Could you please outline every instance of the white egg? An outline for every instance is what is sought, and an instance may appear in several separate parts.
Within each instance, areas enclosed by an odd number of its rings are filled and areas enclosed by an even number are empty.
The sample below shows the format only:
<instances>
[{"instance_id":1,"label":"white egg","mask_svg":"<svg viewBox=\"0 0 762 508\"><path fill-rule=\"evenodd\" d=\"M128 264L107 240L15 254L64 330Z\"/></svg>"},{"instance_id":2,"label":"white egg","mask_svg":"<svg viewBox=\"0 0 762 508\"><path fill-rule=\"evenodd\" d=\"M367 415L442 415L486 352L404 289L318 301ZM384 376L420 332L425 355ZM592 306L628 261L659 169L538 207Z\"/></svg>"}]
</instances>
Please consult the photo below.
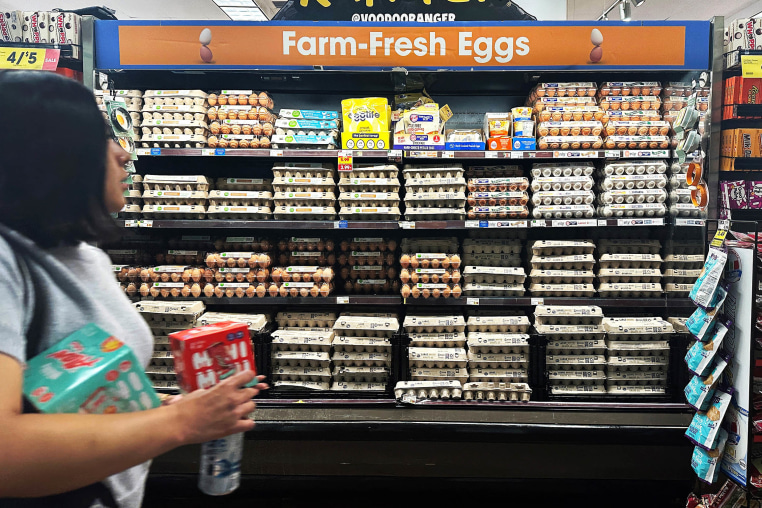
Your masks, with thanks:
<instances>
[{"instance_id":1,"label":"white egg","mask_svg":"<svg viewBox=\"0 0 762 508\"><path fill-rule=\"evenodd\" d=\"M206 28L201 31L199 39L200 44L205 45L207 45L211 43L212 38L212 34L210 28Z\"/></svg>"},{"instance_id":2,"label":"white egg","mask_svg":"<svg viewBox=\"0 0 762 508\"><path fill-rule=\"evenodd\" d=\"M600 30L596 28L594 28L591 33L591 43L595 46L600 46L603 42L603 36Z\"/></svg>"}]
</instances>

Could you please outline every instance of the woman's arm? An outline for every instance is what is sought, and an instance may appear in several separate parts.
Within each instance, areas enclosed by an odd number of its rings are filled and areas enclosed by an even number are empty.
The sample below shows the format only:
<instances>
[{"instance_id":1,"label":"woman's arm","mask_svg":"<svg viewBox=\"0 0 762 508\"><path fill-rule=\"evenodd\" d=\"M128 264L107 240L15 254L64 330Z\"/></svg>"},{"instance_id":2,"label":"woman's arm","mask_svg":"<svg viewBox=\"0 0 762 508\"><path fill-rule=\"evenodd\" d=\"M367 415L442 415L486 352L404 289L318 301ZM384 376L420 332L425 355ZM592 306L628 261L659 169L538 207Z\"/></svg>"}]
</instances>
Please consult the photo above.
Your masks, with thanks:
<instances>
[{"instance_id":1,"label":"woman's arm","mask_svg":"<svg viewBox=\"0 0 762 508\"><path fill-rule=\"evenodd\" d=\"M201 390L185 396L177 403L147 411L114 415L22 414L22 367L15 359L0 353L0 497L36 497L61 493L91 484L162 454L180 445L203 442L252 429L255 423L247 417L256 408L252 398L267 385L258 385L254 388L243 388L256 376L251 372L240 372L208 390Z\"/></svg>"}]
</instances>

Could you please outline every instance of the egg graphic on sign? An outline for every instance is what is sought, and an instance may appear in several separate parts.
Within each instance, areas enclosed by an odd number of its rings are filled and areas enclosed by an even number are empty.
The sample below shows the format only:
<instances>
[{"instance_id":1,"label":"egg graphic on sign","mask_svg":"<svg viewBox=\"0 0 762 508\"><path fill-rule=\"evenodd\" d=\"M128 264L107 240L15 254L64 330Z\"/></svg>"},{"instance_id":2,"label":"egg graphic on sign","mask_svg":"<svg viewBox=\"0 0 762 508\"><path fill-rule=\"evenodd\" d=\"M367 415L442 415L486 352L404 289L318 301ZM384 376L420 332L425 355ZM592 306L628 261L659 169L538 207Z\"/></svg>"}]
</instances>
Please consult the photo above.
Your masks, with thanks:
<instances>
[{"instance_id":1,"label":"egg graphic on sign","mask_svg":"<svg viewBox=\"0 0 762 508\"><path fill-rule=\"evenodd\" d=\"M603 52L601 46L603 43L603 36L600 30L596 28L594 28L591 33L591 42L594 47L590 54L590 62L594 63L598 63L602 60Z\"/></svg>"},{"instance_id":2,"label":"egg graphic on sign","mask_svg":"<svg viewBox=\"0 0 762 508\"><path fill-rule=\"evenodd\" d=\"M199 41L201 45L200 52L200 57L203 62L208 63L212 62L213 56L212 52L208 46L211 42L212 38L212 34L210 28L204 28L201 32L199 37Z\"/></svg>"}]
</instances>

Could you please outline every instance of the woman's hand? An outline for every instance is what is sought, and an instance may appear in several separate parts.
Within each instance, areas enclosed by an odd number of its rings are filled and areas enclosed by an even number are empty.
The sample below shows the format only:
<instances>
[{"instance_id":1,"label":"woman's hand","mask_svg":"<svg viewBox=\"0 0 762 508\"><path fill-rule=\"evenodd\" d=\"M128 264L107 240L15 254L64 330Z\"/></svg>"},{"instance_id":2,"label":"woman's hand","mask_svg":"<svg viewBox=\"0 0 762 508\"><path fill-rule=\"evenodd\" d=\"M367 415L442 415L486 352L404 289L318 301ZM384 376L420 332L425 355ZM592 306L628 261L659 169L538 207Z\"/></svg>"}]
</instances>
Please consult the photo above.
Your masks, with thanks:
<instances>
[{"instance_id":1,"label":"woman's hand","mask_svg":"<svg viewBox=\"0 0 762 508\"><path fill-rule=\"evenodd\" d=\"M267 389L268 385L261 383L252 388L244 387L257 377L251 370L238 373L209 389L195 391L169 403L168 408L176 411L183 433L182 441L186 444L201 443L233 434L250 430L254 427L254 421L249 418L249 414L255 410L255 404L252 398L256 396L260 390ZM259 376L258 381L264 380L264 376Z\"/></svg>"}]
</instances>

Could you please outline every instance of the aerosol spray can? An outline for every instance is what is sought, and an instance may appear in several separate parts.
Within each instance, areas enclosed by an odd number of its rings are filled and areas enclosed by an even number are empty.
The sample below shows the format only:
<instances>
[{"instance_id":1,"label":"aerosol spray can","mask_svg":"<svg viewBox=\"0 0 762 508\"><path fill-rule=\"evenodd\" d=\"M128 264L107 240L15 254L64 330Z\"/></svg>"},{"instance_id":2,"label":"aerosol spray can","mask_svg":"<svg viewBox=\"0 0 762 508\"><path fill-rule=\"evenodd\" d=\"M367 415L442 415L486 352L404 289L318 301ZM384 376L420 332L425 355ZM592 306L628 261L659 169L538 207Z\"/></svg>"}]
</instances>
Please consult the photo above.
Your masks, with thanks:
<instances>
[{"instance_id":1,"label":"aerosol spray can","mask_svg":"<svg viewBox=\"0 0 762 508\"><path fill-rule=\"evenodd\" d=\"M215 440L207 442L202 445L201 461L199 479L199 489L207 495L218 496L229 494L238 488L240 484L240 472L244 437L243 432Z\"/></svg>"}]
</instances>

